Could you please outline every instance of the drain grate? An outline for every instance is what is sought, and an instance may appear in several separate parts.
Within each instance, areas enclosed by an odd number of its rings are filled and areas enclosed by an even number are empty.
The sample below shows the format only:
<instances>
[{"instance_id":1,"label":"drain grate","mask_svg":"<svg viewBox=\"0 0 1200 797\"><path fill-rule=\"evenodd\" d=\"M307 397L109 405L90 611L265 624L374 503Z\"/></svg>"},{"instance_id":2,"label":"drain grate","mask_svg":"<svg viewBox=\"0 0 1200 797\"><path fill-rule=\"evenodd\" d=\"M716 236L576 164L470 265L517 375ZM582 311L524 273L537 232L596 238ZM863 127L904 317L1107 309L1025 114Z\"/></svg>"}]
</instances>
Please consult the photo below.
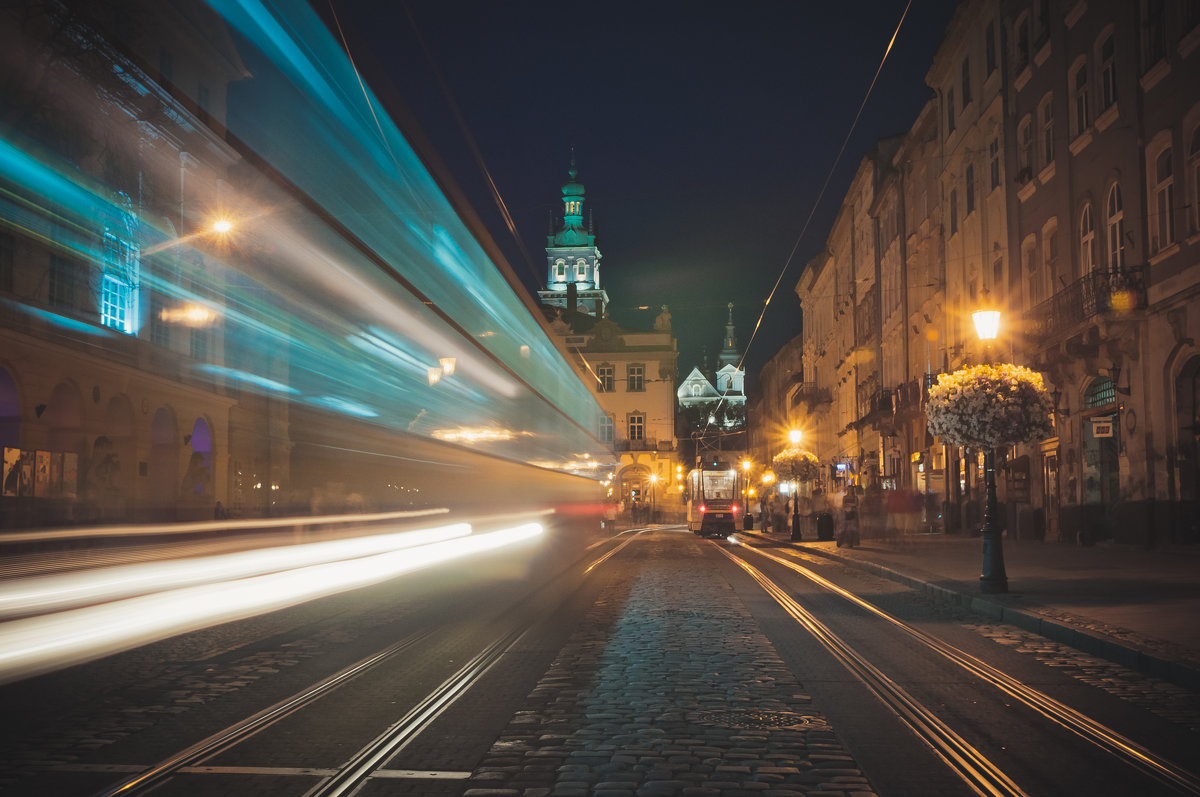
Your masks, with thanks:
<instances>
[{"instance_id":1,"label":"drain grate","mask_svg":"<svg viewBox=\"0 0 1200 797\"><path fill-rule=\"evenodd\" d=\"M753 729L786 728L798 729L827 728L827 723L823 718L790 712L743 710L718 710L700 712L695 715L695 719L702 723L737 729Z\"/></svg>"}]
</instances>

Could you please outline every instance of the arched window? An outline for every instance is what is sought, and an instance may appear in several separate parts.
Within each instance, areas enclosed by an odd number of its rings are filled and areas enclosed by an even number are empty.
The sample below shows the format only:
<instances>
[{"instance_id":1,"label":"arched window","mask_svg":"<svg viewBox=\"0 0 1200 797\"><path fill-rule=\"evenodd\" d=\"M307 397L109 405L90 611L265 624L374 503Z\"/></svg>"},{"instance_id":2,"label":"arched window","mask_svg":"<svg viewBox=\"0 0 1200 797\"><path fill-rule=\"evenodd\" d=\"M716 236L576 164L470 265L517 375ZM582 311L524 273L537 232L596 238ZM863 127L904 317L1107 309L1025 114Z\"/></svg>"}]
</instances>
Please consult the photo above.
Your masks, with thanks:
<instances>
[{"instance_id":1,"label":"arched window","mask_svg":"<svg viewBox=\"0 0 1200 797\"><path fill-rule=\"evenodd\" d=\"M1086 391L1084 399L1084 408L1089 409L1102 408L1116 403L1115 386L1110 378L1098 378L1091 383Z\"/></svg>"},{"instance_id":2,"label":"arched window","mask_svg":"<svg viewBox=\"0 0 1200 797\"><path fill-rule=\"evenodd\" d=\"M1107 252L1109 269L1113 271L1123 269L1125 264L1124 241L1124 216L1122 200L1119 184L1114 183L1109 190L1106 205Z\"/></svg>"},{"instance_id":3,"label":"arched window","mask_svg":"<svg viewBox=\"0 0 1200 797\"><path fill-rule=\"evenodd\" d=\"M1083 276L1091 272L1095 266L1095 232L1091 204L1089 203L1083 206L1080 218L1079 231L1079 265L1080 273L1076 276Z\"/></svg>"}]
</instances>

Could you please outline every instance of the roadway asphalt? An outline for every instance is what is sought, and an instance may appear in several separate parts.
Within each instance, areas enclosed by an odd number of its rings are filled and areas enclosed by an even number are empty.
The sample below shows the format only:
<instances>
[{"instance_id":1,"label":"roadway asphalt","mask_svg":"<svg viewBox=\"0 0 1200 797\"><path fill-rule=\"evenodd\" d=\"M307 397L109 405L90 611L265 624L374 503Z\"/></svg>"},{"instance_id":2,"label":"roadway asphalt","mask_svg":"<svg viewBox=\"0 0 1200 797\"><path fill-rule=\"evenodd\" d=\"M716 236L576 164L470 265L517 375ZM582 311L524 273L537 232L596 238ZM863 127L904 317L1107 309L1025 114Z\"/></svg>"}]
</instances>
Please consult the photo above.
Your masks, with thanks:
<instances>
[{"instance_id":1,"label":"roadway asphalt","mask_svg":"<svg viewBox=\"0 0 1200 797\"><path fill-rule=\"evenodd\" d=\"M810 539L792 543L810 552L902 582L946 600L1150 675L1193 690L1200 687L1200 546L1172 546L1152 549L1100 544L1085 547L1049 542L1003 539L1009 593L981 595L978 580L982 564L982 540L978 537L919 533L892 539L864 539L855 549ZM787 535L766 534L779 542L788 540Z\"/></svg>"}]
</instances>

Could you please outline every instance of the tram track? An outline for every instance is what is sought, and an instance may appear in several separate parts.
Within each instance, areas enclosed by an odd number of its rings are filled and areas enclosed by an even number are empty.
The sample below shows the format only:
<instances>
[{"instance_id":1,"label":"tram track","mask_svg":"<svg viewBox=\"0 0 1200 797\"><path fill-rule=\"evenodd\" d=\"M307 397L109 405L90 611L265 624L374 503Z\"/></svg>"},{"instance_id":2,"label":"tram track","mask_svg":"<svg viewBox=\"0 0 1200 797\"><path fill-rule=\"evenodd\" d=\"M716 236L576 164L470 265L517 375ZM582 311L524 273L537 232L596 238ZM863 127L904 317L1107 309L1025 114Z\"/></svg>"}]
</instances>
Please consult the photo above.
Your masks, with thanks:
<instances>
[{"instance_id":1,"label":"tram track","mask_svg":"<svg viewBox=\"0 0 1200 797\"><path fill-rule=\"evenodd\" d=\"M544 583L498 614L503 617L522 617L509 623L461 667L417 701L401 717L334 769L307 769L300 773L321 778L304 797L330 797L353 794L377 773L391 778L405 774L383 768L474 686L520 642L556 610L556 606L543 607L529 615L514 609L531 602L539 591L549 588ZM432 633L426 630L412 634L352 664L269 707L228 726L94 794L98 797L112 797L150 793L179 773L200 774L230 771L226 768L205 766L206 762L309 707L390 660L417 649ZM582 585L582 579L629 544L643 531L636 531L622 539L605 540L588 549L587 554L606 543L617 543L600 555L586 555L565 572L578 572L577 585ZM282 769L256 769L255 771L283 774Z\"/></svg>"},{"instance_id":2,"label":"tram track","mask_svg":"<svg viewBox=\"0 0 1200 797\"><path fill-rule=\"evenodd\" d=\"M910 625L798 563L753 546L740 546L738 550L749 550L797 574L876 617L918 642L922 647L943 657L960 669L981 680L1109 755L1180 794L1200 794L1200 777L1108 727L964 651ZM797 602L784 589L749 562L719 544L719 550L750 575L752 579L906 723L977 793L988 795L1023 794L1020 788L937 718Z\"/></svg>"}]
</instances>

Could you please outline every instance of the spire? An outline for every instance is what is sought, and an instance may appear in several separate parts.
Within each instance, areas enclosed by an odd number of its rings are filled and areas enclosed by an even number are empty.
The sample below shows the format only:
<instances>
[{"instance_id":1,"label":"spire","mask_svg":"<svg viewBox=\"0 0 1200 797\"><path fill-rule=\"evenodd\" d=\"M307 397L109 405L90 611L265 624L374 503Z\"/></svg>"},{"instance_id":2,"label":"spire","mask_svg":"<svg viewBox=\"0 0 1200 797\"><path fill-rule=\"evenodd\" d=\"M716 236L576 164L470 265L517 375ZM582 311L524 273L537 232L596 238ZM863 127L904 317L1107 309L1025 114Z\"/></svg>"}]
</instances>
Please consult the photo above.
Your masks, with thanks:
<instances>
[{"instance_id":1,"label":"spire","mask_svg":"<svg viewBox=\"0 0 1200 797\"><path fill-rule=\"evenodd\" d=\"M738 350L732 312L733 308L733 302L727 304L728 310L728 319L725 328L724 340L722 350L719 356L719 360L722 365L737 365L740 359L740 354Z\"/></svg>"}]
</instances>

